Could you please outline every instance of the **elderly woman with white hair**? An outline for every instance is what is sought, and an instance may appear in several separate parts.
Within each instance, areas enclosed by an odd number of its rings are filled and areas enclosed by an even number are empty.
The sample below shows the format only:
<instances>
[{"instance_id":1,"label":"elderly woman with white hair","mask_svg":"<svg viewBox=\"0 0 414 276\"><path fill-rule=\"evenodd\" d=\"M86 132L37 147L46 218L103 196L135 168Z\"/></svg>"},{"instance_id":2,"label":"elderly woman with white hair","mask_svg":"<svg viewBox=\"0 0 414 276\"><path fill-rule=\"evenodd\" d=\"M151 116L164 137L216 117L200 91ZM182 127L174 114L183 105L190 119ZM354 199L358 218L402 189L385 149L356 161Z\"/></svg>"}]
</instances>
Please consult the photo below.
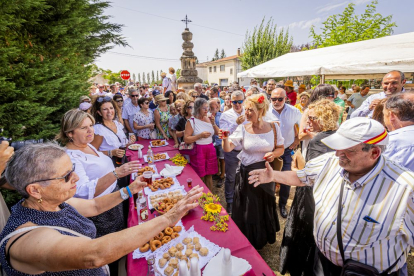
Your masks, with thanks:
<instances>
[{"instance_id":1,"label":"elderly woman with white hair","mask_svg":"<svg viewBox=\"0 0 414 276\"><path fill-rule=\"evenodd\" d=\"M198 187L194 188L166 214L153 219L143 224L97 238L95 225L86 217L96 216L118 205L124 200L130 198L147 184L138 178L126 188L101 197L88 200L73 197L76 192L79 178L75 171L75 167L64 148L52 143L44 144L30 144L22 150L16 152L10 160L5 172L6 179L24 198L12 207L11 215L0 237L0 264L8 276L27 275L107 275L108 270L106 264L113 262L147 243L151 239L167 227L175 225L186 212L198 205L195 201L201 196L202 189Z\"/></svg>"},{"instance_id":2,"label":"elderly woman with white hair","mask_svg":"<svg viewBox=\"0 0 414 276\"><path fill-rule=\"evenodd\" d=\"M208 102L202 98L197 98L194 103L194 108L192 114L193 116L187 121L184 133L184 141L188 144L195 143L197 154L190 156L190 164L209 189L212 190L213 186L212 176L218 172L217 157L213 142L213 136L218 134L219 129L215 122L215 117L211 116L209 119L207 115L209 109L208 106Z\"/></svg>"}]
</instances>

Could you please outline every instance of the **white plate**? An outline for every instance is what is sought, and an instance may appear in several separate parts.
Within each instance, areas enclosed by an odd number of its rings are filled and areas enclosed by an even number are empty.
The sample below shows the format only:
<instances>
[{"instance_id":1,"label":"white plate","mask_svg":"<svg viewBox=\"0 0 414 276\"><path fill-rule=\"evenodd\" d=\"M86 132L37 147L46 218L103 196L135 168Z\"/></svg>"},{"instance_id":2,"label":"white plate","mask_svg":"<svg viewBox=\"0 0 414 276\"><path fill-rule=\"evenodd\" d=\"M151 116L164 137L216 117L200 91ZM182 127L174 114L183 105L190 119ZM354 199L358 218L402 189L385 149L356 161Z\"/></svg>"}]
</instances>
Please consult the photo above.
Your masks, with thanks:
<instances>
[{"instance_id":1,"label":"white plate","mask_svg":"<svg viewBox=\"0 0 414 276\"><path fill-rule=\"evenodd\" d=\"M165 246L172 242L172 241L168 243L163 245L162 247L158 249L154 252L153 252L150 250L146 251L148 252L143 253L139 251L139 248L133 251L133 259L146 258L151 257L149 256L155 255L158 251L162 250L163 246ZM182 228L181 232L179 232L179 235L185 234L185 228L183 225L181 220L174 226L181 226ZM177 239L180 237L176 238Z\"/></svg>"},{"instance_id":2,"label":"white plate","mask_svg":"<svg viewBox=\"0 0 414 276\"><path fill-rule=\"evenodd\" d=\"M174 182L174 184L170 186L171 187L163 190L159 189L155 192L151 192L153 191L148 187L146 187L145 186L144 191L147 196L149 196L160 193L167 192L178 189L178 188L182 187L179 182L175 177L172 177ZM156 176L152 178L154 179L152 180L157 180L155 178L160 178L158 174L158 177Z\"/></svg>"},{"instance_id":3,"label":"white plate","mask_svg":"<svg viewBox=\"0 0 414 276\"><path fill-rule=\"evenodd\" d=\"M154 208L153 207L150 200L150 196L161 194L168 194L168 192L172 192L178 190L180 190L182 195L186 195L187 193L184 188L183 186L175 187L176 185L174 185L170 186L175 188L171 188L163 190L159 190L156 192L152 192L150 189L146 187L145 189L147 189L152 193L148 195L147 190L145 190L145 194L147 195L148 199L148 207L150 210Z\"/></svg>"},{"instance_id":4,"label":"white plate","mask_svg":"<svg viewBox=\"0 0 414 276\"><path fill-rule=\"evenodd\" d=\"M133 145L129 145L128 148L128 149L136 151L140 149L143 149L144 147L143 145L139 144L131 144Z\"/></svg>"},{"instance_id":5,"label":"white plate","mask_svg":"<svg viewBox=\"0 0 414 276\"><path fill-rule=\"evenodd\" d=\"M156 153L153 155L158 154L165 154L166 156L166 158L164 159L154 160L154 162L157 162L166 160L170 159L170 158L167 152L163 152L165 153ZM147 159L147 155L144 155L144 162L148 162Z\"/></svg>"},{"instance_id":6,"label":"white plate","mask_svg":"<svg viewBox=\"0 0 414 276\"><path fill-rule=\"evenodd\" d=\"M162 276L165 268L167 267L167 265L163 268L159 268L159 259L162 258L163 254L167 252L172 246L176 246L178 243L182 243L182 240L187 237L193 238L198 237L202 246L208 248L209 252L207 256L201 256L197 250L193 252L199 254L199 269L202 269L221 249L221 247L208 240L195 231L194 230L194 226L192 226L187 232L181 233L179 237L164 245L160 249L155 252L155 264L153 265L156 275Z\"/></svg>"},{"instance_id":7,"label":"white plate","mask_svg":"<svg viewBox=\"0 0 414 276\"><path fill-rule=\"evenodd\" d=\"M152 142L154 141L151 141L150 143L151 147L155 148L168 146L169 144L166 140L156 139L158 140L165 141L165 144L161 146L153 146Z\"/></svg>"}]
</instances>

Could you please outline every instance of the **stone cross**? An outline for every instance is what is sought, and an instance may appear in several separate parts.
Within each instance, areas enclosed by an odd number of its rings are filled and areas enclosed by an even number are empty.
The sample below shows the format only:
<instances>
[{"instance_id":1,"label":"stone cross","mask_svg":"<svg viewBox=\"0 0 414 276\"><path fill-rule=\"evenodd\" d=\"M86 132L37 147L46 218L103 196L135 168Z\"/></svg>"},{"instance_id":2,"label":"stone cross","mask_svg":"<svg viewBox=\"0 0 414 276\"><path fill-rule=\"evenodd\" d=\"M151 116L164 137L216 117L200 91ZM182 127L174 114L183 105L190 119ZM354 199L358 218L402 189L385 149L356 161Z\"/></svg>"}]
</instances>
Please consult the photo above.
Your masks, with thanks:
<instances>
[{"instance_id":1,"label":"stone cross","mask_svg":"<svg viewBox=\"0 0 414 276\"><path fill-rule=\"evenodd\" d=\"M184 19L180 21L185 22L186 26L187 29L189 27L187 26L189 22L190 24L192 21L188 19L187 14L185 18L186 19Z\"/></svg>"}]
</instances>

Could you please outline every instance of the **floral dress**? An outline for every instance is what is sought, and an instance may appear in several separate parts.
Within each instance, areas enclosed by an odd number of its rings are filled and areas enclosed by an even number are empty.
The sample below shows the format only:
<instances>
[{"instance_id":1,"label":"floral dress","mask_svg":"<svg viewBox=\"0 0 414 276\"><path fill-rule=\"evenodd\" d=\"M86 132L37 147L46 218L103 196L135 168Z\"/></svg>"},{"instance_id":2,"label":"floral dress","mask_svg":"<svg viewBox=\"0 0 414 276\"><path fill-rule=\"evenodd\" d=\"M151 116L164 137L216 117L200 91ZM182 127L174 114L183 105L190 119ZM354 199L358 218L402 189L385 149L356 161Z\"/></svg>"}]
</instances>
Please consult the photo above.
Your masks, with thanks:
<instances>
[{"instance_id":1,"label":"floral dress","mask_svg":"<svg viewBox=\"0 0 414 276\"><path fill-rule=\"evenodd\" d=\"M147 115L140 111L137 112L134 118L134 122L135 122L140 126L148 125L149 124L154 123L154 115L152 110L148 110L148 115ZM145 129L137 130L137 136L142 138L145 139L151 139L150 136L151 130L148 128L143 128Z\"/></svg>"},{"instance_id":2,"label":"floral dress","mask_svg":"<svg viewBox=\"0 0 414 276\"><path fill-rule=\"evenodd\" d=\"M160 114L160 123L161 127L166 135L168 136L166 137L171 137L171 136L168 131L168 125L169 119L171 116L171 114L169 112L169 106L167 110L168 111L161 111L158 106L156 109L157 110L158 110ZM161 132L157 129L157 139L163 139L164 137Z\"/></svg>"}]
</instances>

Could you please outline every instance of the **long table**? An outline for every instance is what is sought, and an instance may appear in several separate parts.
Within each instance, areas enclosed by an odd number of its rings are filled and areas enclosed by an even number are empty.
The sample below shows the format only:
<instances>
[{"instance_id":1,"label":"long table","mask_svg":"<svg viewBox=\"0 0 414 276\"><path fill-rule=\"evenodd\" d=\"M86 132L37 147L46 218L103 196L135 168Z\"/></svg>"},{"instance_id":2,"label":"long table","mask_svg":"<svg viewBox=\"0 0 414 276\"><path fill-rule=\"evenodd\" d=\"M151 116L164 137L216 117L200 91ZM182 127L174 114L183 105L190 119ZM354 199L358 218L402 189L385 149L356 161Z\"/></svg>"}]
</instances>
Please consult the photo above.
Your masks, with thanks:
<instances>
[{"instance_id":1,"label":"long table","mask_svg":"<svg viewBox=\"0 0 414 276\"><path fill-rule=\"evenodd\" d=\"M224 233L222 232L216 232L209 230L213 223L200 220L203 215L203 211L201 207L197 207L189 212L189 214L182 218L182 222L186 229L194 226L195 231L217 245L230 249L232 255L247 260L253 268L244 275L246 276L255 275L266 276L275 275L266 263L242 233L230 217L228 224L228 231ZM131 252L127 257L127 274L131 276L134 275L145 276L147 273L147 263L144 258L138 259L133 259ZM205 193L210 191L188 163L181 174L177 178L181 185L183 185L186 191L190 190L186 183L187 178L193 178L193 187L197 185L202 186ZM133 199L130 199L129 206L128 227L132 227L138 225L138 219L137 212L134 205ZM171 159L176 154L180 152L173 147L175 141L169 140L169 145L164 147L152 148L154 153L162 153L167 152ZM127 150L126 155L130 161L139 160L144 165L144 159L138 159L137 151ZM155 162L155 164L159 173L164 167L164 164L170 164L174 165L170 160ZM142 153L146 154L150 140L144 140L136 142L144 146ZM154 217L155 212L149 215L149 220ZM226 214L224 207L222 212Z\"/></svg>"}]
</instances>

